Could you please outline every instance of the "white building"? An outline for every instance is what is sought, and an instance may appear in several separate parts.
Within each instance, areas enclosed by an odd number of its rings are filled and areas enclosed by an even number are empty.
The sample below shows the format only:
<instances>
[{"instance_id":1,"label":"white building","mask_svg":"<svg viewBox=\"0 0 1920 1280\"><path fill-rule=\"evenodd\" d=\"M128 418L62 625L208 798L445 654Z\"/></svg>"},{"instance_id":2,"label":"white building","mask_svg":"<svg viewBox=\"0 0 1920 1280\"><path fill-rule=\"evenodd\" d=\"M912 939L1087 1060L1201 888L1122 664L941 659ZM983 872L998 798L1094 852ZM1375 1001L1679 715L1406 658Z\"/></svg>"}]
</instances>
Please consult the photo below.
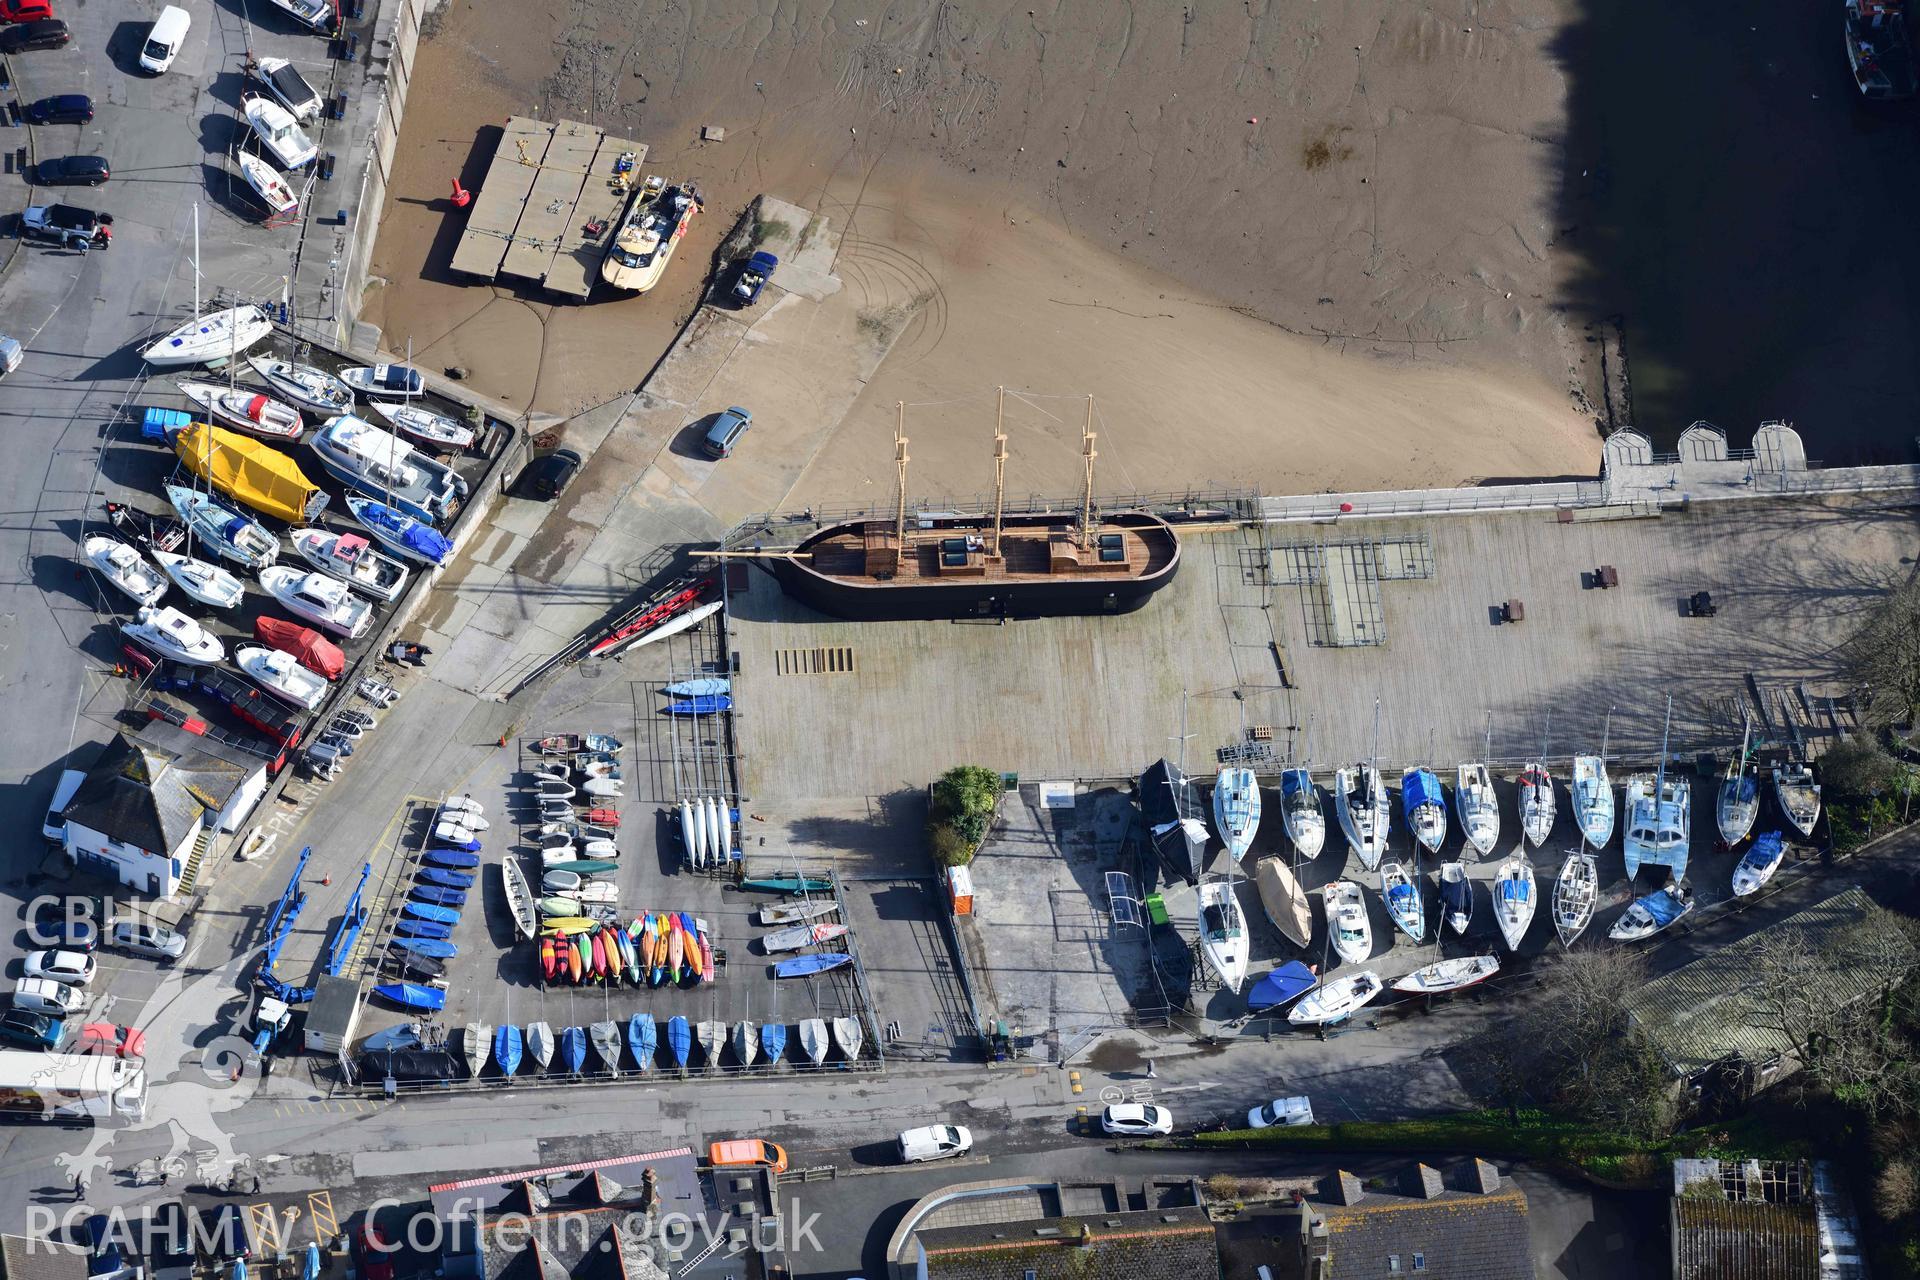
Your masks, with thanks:
<instances>
[{"instance_id":1,"label":"white building","mask_svg":"<svg viewBox=\"0 0 1920 1280\"><path fill-rule=\"evenodd\" d=\"M158 722L145 727L135 740L116 734L65 810L65 849L78 870L114 880L131 891L166 899L194 891L210 848L219 833L235 831L258 802L267 784L266 760Z\"/></svg>"}]
</instances>

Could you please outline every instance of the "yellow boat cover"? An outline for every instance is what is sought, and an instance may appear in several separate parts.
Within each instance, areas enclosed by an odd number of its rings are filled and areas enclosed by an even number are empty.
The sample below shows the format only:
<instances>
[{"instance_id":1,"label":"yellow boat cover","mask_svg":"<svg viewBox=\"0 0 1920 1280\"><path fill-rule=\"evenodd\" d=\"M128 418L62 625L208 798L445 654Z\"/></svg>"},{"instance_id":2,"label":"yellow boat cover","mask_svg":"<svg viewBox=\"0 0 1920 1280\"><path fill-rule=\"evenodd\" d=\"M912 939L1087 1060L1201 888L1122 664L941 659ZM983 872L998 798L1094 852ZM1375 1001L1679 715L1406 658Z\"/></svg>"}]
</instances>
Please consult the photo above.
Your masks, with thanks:
<instances>
[{"instance_id":1,"label":"yellow boat cover","mask_svg":"<svg viewBox=\"0 0 1920 1280\"><path fill-rule=\"evenodd\" d=\"M203 422L195 422L174 435L174 447L183 464L219 492L263 514L291 524L305 524L317 517L329 497L306 478L292 458L265 442Z\"/></svg>"}]
</instances>

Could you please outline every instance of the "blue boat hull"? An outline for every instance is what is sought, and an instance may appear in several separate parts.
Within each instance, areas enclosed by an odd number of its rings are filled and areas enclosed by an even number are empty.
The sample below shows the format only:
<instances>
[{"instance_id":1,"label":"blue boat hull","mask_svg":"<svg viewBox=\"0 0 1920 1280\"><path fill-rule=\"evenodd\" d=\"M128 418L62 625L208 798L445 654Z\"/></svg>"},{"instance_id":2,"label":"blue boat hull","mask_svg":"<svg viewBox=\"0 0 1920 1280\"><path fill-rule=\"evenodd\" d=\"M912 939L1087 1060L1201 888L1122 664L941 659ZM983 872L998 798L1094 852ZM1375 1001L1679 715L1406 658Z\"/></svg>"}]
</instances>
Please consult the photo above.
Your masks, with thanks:
<instances>
[{"instance_id":1,"label":"blue boat hull","mask_svg":"<svg viewBox=\"0 0 1920 1280\"><path fill-rule=\"evenodd\" d=\"M773 967L775 978L788 978L809 976L838 968L851 962L851 955L844 953L821 953L793 958L776 962Z\"/></svg>"},{"instance_id":2,"label":"blue boat hull","mask_svg":"<svg viewBox=\"0 0 1920 1280\"><path fill-rule=\"evenodd\" d=\"M439 867L457 870L477 870L480 859L477 853L445 848L429 849L424 856L424 860Z\"/></svg>"},{"instance_id":3,"label":"blue boat hull","mask_svg":"<svg viewBox=\"0 0 1920 1280\"><path fill-rule=\"evenodd\" d=\"M667 1023L667 1040L670 1051L678 1067L685 1068L688 1064L691 1050L692 1040L690 1025L684 1016L675 1016Z\"/></svg>"},{"instance_id":4,"label":"blue boat hull","mask_svg":"<svg viewBox=\"0 0 1920 1280\"><path fill-rule=\"evenodd\" d=\"M493 1057L504 1076L512 1076L517 1072L523 1057L523 1039L518 1026L509 1024L496 1029L493 1047Z\"/></svg>"},{"instance_id":5,"label":"blue boat hull","mask_svg":"<svg viewBox=\"0 0 1920 1280\"><path fill-rule=\"evenodd\" d=\"M561 1032L559 1043L560 1056L568 1071L573 1074L582 1074L584 1067L587 1050L587 1038L583 1029L578 1027L568 1027Z\"/></svg>"},{"instance_id":6,"label":"blue boat hull","mask_svg":"<svg viewBox=\"0 0 1920 1280\"><path fill-rule=\"evenodd\" d=\"M444 1009L446 993L440 989L403 982L377 985L373 987L373 994L409 1010L432 1012Z\"/></svg>"},{"instance_id":7,"label":"blue boat hull","mask_svg":"<svg viewBox=\"0 0 1920 1280\"><path fill-rule=\"evenodd\" d=\"M459 908L465 905L467 895L465 891L430 885L415 885L410 892L413 898L428 903L449 908Z\"/></svg>"},{"instance_id":8,"label":"blue boat hull","mask_svg":"<svg viewBox=\"0 0 1920 1280\"><path fill-rule=\"evenodd\" d=\"M457 956L457 946L449 941L442 939L411 937L404 940L404 947L416 955L438 959L451 959Z\"/></svg>"},{"instance_id":9,"label":"blue boat hull","mask_svg":"<svg viewBox=\"0 0 1920 1280\"><path fill-rule=\"evenodd\" d=\"M462 890L470 889L474 883L473 875L451 870L432 867L424 867L418 873L418 879L428 884Z\"/></svg>"},{"instance_id":10,"label":"blue boat hull","mask_svg":"<svg viewBox=\"0 0 1920 1280\"><path fill-rule=\"evenodd\" d=\"M648 1071L653 1067L657 1046L657 1033L655 1021L651 1015L636 1014L629 1021L627 1032L629 1050L639 1070Z\"/></svg>"},{"instance_id":11,"label":"blue boat hull","mask_svg":"<svg viewBox=\"0 0 1920 1280\"><path fill-rule=\"evenodd\" d=\"M785 1024L772 1023L763 1025L760 1034L762 1056L769 1066L778 1063L784 1054L787 1038Z\"/></svg>"},{"instance_id":12,"label":"blue boat hull","mask_svg":"<svg viewBox=\"0 0 1920 1280\"><path fill-rule=\"evenodd\" d=\"M668 703L666 710L668 714L678 716L704 716L731 710L731 699L729 695L710 695L672 701Z\"/></svg>"},{"instance_id":13,"label":"blue boat hull","mask_svg":"<svg viewBox=\"0 0 1920 1280\"><path fill-rule=\"evenodd\" d=\"M449 938L451 933L451 925L429 921L403 918L396 923L395 930L397 934L410 940L443 940Z\"/></svg>"},{"instance_id":14,"label":"blue boat hull","mask_svg":"<svg viewBox=\"0 0 1920 1280\"><path fill-rule=\"evenodd\" d=\"M404 913L418 919L451 926L459 922L460 912L452 907L417 901L409 901L402 906Z\"/></svg>"}]
</instances>

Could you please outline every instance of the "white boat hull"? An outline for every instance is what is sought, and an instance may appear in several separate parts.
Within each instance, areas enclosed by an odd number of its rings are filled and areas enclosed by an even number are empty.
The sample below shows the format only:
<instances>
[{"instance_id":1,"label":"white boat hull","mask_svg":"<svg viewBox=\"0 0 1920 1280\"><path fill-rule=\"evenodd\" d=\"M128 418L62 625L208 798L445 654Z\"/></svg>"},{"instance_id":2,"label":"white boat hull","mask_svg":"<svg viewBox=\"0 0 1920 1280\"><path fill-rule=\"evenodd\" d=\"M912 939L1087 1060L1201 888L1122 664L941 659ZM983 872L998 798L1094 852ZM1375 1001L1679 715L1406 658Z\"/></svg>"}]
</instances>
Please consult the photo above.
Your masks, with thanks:
<instances>
[{"instance_id":1,"label":"white boat hull","mask_svg":"<svg viewBox=\"0 0 1920 1280\"><path fill-rule=\"evenodd\" d=\"M168 576L181 591L197 602L212 608L225 609L237 607L244 599L244 585L238 578L215 564L175 553L155 551L154 556Z\"/></svg>"},{"instance_id":2,"label":"white boat hull","mask_svg":"<svg viewBox=\"0 0 1920 1280\"><path fill-rule=\"evenodd\" d=\"M249 306L232 308L188 321L141 351L142 359L153 368L180 368L225 361L266 339L272 333L272 324L260 307Z\"/></svg>"},{"instance_id":3,"label":"white boat hull","mask_svg":"<svg viewBox=\"0 0 1920 1280\"><path fill-rule=\"evenodd\" d=\"M1378 996L1384 989L1378 975L1370 970L1323 984L1306 993L1289 1011L1289 1022L1298 1025L1325 1025L1345 1020Z\"/></svg>"}]
</instances>

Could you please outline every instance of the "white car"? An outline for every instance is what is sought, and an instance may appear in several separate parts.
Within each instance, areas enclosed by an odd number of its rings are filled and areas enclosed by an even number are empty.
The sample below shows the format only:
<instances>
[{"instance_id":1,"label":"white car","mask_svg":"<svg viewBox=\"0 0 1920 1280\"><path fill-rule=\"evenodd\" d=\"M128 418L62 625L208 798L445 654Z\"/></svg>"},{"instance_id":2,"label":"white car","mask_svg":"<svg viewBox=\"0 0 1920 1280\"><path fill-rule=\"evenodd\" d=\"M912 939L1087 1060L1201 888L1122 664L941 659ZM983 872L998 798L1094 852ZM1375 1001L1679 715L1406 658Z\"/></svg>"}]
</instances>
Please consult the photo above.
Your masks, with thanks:
<instances>
[{"instance_id":1,"label":"white car","mask_svg":"<svg viewBox=\"0 0 1920 1280\"><path fill-rule=\"evenodd\" d=\"M95 957L90 954L75 951L46 949L29 953L25 958L24 971L26 977L49 979L72 986L84 987L91 983L96 971Z\"/></svg>"},{"instance_id":2,"label":"white car","mask_svg":"<svg viewBox=\"0 0 1920 1280\"><path fill-rule=\"evenodd\" d=\"M45 978L28 977L22 979L15 988L12 1001L16 1008L63 1018L85 1007L86 995L78 988Z\"/></svg>"},{"instance_id":3,"label":"white car","mask_svg":"<svg viewBox=\"0 0 1920 1280\"><path fill-rule=\"evenodd\" d=\"M915 1163L962 1156L972 1148L973 1140L969 1129L963 1126L947 1125L935 1125L904 1131L899 1136L899 1152L904 1163Z\"/></svg>"},{"instance_id":4,"label":"white car","mask_svg":"<svg viewBox=\"0 0 1920 1280\"><path fill-rule=\"evenodd\" d=\"M1309 1125L1314 1122L1310 1099L1304 1096L1281 1098L1250 1110L1247 1117L1247 1126L1252 1129L1262 1129L1267 1127Z\"/></svg>"},{"instance_id":5,"label":"white car","mask_svg":"<svg viewBox=\"0 0 1920 1280\"><path fill-rule=\"evenodd\" d=\"M109 929L107 943L112 948L155 959L169 962L179 959L186 949L186 938L176 931L160 925L123 920L112 922Z\"/></svg>"},{"instance_id":6,"label":"white car","mask_svg":"<svg viewBox=\"0 0 1920 1280\"><path fill-rule=\"evenodd\" d=\"M1104 1108L1101 1121L1104 1132L1110 1135L1136 1137L1169 1135L1173 1125L1173 1117L1168 1109L1148 1104L1116 1104Z\"/></svg>"}]
</instances>

